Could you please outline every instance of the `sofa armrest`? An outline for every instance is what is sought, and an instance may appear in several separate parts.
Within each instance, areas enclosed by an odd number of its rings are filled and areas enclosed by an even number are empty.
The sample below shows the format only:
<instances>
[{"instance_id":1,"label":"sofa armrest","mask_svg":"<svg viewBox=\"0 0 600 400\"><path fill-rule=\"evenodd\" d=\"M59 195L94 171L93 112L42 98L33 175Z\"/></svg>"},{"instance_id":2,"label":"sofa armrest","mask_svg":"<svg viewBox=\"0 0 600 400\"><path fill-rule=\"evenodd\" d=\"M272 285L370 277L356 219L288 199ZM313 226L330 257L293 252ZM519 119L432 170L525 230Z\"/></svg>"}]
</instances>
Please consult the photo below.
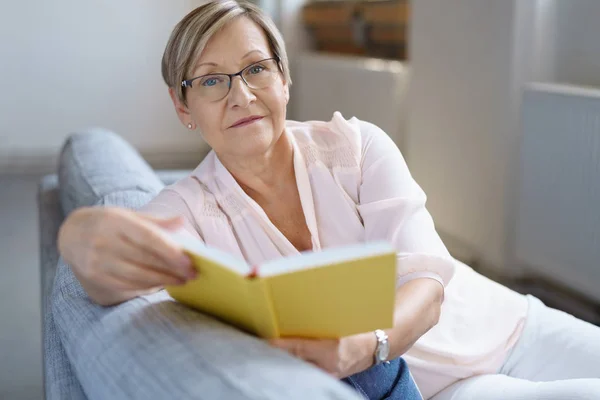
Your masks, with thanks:
<instances>
[{"instance_id":1,"label":"sofa armrest","mask_svg":"<svg viewBox=\"0 0 600 400\"><path fill-rule=\"evenodd\" d=\"M46 300L51 292L58 259L57 242L57 237L59 228L63 220L63 214L60 204L58 186L58 178L56 174L52 174L43 177L39 183L37 197L38 209L40 257L41 290L42 308L42 316L46 310Z\"/></svg>"}]
</instances>

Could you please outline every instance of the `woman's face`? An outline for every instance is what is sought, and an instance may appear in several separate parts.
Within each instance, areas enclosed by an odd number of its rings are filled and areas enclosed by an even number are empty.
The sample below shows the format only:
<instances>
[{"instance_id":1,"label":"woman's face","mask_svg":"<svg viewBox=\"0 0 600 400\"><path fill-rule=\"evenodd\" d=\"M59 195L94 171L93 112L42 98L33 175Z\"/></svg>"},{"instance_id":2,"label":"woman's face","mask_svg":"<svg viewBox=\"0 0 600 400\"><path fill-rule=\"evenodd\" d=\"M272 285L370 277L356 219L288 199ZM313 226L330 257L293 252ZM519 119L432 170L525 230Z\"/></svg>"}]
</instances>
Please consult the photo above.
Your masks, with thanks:
<instances>
[{"instance_id":1,"label":"woman's face","mask_svg":"<svg viewBox=\"0 0 600 400\"><path fill-rule=\"evenodd\" d=\"M218 80L193 80L191 89L186 89L187 108L178 101L171 89L171 95L181 120L186 126L190 123L199 128L205 141L222 157L251 157L263 154L271 148L280 137L285 127L286 108L289 97L288 88L280 72L276 76L268 86L261 89L251 89L237 76L232 79L230 90L224 98L214 101L200 95L199 91L218 84ZM248 18L241 17L232 21L210 39L196 64L195 70L190 78L211 74L225 73L233 74L256 62L273 57L266 36L260 27ZM252 67L248 73L260 73L261 69ZM240 120L251 118L250 122L240 123Z\"/></svg>"}]
</instances>

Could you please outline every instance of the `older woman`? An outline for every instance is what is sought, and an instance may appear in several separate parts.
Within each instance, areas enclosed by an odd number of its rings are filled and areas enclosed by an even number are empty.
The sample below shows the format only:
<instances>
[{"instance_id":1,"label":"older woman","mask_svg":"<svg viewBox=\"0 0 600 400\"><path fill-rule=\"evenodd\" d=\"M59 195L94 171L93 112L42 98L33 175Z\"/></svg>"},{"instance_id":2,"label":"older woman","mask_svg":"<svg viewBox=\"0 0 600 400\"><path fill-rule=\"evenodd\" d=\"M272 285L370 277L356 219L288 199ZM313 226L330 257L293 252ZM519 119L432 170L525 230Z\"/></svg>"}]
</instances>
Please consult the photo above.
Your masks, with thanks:
<instances>
[{"instance_id":1,"label":"older woman","mask_svg":"<svg viewBox=\"0 0 600 400\"><path fill-rule=\"evenodd\" d=\"M71 214L61 229L59 248L92 300L108 307L195 277L195 272L181 250L161 237L157 229L180 229L200 240L254 263L305 251L383 238L394 244L398 252L397 296L394 328L333 340L280 339L270 343L311 363L349 384L368 398L412 399L421 398L401 357L407 360L424 397L437 399L600 398L600 370L595 365L600 356L600 329L544 306L539 300L525 297L483 277L452 259L437 234L425 206L425 195L412 178L397 147L380 128L354 118L347 121L337 112L329 122L295 122L285 120L291 80L283 39L273 24L257 7L232 1L210 2L189 13L175 28L164 52L162 72L179 119L191 131L198 131L213 150L189 176L164 190L139 212L102 208L83 208Z\"/></svg>"}]
</instances>

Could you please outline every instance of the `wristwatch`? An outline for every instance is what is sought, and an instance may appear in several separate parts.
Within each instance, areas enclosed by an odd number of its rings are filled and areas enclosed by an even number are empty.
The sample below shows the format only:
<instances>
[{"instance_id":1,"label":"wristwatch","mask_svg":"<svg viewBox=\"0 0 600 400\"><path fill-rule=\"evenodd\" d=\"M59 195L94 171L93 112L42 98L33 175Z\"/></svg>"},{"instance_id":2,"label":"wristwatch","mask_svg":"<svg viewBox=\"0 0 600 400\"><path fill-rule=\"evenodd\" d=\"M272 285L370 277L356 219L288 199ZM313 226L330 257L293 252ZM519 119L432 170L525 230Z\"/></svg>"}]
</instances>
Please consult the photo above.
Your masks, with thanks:
<instances>
[{"instance_id":1,"label":"wristwatch","mask_svg":"<svg viewBox=\"0 0 600 400\"><path fill-rule=\"evenodd\" d=\"M383 362L387 361L389 354L389 348L388 335L382 330L374 330L375 335L377 339L377 346L374 355L374 364L377 365Z\"/></svg>"}]
</instances>

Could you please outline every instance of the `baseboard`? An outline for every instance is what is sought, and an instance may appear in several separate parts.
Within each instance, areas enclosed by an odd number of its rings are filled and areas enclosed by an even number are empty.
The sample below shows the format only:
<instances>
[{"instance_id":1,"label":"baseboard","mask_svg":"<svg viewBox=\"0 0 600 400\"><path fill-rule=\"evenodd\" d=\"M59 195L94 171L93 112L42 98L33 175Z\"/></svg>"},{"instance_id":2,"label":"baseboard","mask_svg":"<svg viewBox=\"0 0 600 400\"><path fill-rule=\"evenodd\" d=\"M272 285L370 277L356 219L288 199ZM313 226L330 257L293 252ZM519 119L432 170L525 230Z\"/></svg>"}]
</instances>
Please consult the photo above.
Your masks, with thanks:
<instances>
[{"instance_id":1,"label":"baseboard","mask_svg":"<svg viewBox=\"0 0 600 400\"><path fill-rule=\"evenodd\" d=\"M38 153L32 152L12 152L14 153L0 155L0 174L9 175L16 175L20 174L25 175L43 175L53 173L56 171L58 156L47 152L42 152Z\"/></svg>"}]
</instances>

